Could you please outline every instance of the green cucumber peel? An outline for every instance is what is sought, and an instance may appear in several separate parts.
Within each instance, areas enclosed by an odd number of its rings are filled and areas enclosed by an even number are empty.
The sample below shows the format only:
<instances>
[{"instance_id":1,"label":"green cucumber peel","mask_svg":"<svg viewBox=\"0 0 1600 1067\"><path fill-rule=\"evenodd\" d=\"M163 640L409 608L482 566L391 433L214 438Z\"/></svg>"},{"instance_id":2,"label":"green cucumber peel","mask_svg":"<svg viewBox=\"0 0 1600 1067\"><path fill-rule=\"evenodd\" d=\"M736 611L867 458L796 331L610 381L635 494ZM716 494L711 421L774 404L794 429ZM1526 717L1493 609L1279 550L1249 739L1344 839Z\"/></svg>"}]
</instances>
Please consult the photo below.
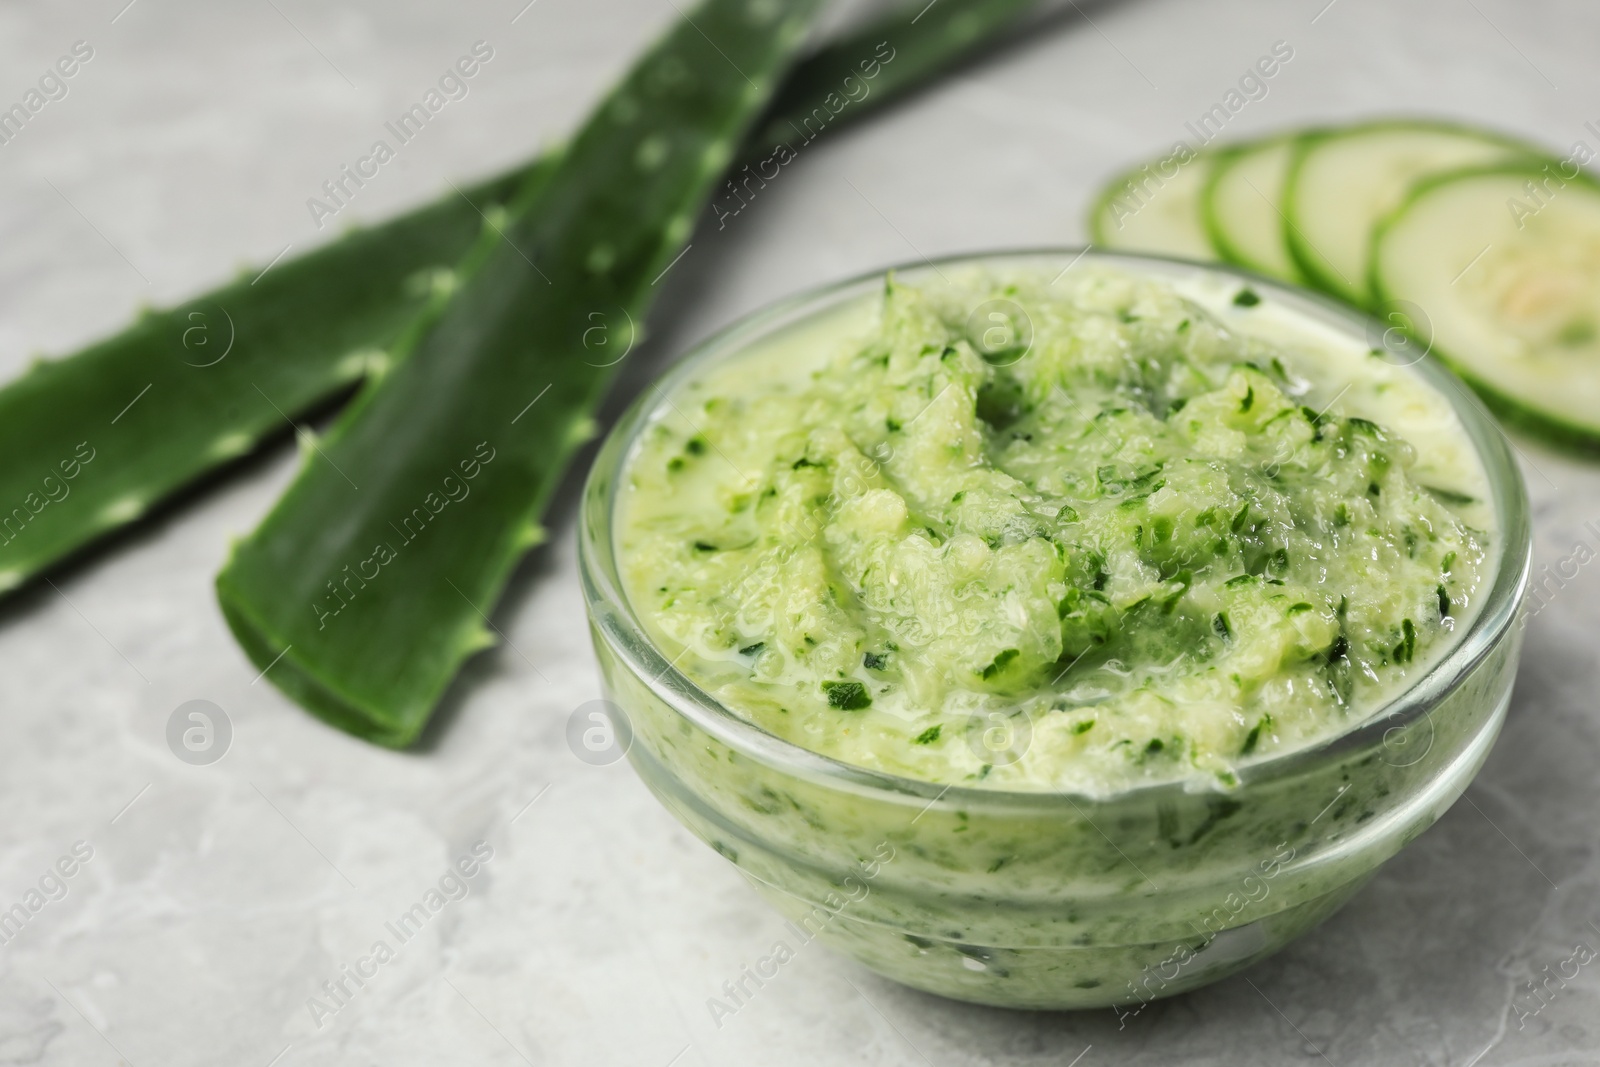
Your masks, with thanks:
<instances>
[{"instance_id":1,"label":"green cucumber peel","mask_svg":"<svg viewBox=\"0 0 1600 1067\"><path fill-rule=\"evenodd\" d=\"M0 562L0 596L103 539L264 443L291 431L295 421L326 407L390 358L402 333L426 308L430 288L446 283L485 228L550 159L541 157L513 171L468 187L384 223L353 230L336 241L279 262L170 308L146 311L127 328L62 359L40 362L0 390ZM1009 28L1040 0L1003 0L992 4L967 3L926 13L923 4L908 4L821 47L792 69L757 136L746 141L740 161L759 162L827 103L828 94L860 93L844 79L864 80L869 91L839 111L830 131L894 99ZM867 80L861 64L876 61L875 48L887 40L895 56Z\"/></svg>"},{"instance_id":2,"label":"green cucumber peel","mask_svg":"<svg viewBox=\"0 0 1600 1067\"><path fill-rule=\"evenodd\" d=\"M1257 147L1258 142L1249 141L1227 144L1216 149L1211 167L1201 191L1200 200L1201 220L1207 236L1221 261L1254 269L1230 239L1219 217L1215 202L1216 190L1219 182L1233 165L1247 152Z\"/></svg>"},{"instance_id":3,"label":"green cucumber peel","mask_svg":"<svg viewBox=\"0 0 1600 1067\"><path fill-rule=\"evenodd\" d=\"M1201 194L1201 216L1208 236L1222 261L1280 281L1296 284L1303 282L1288 249L1281 206L1282 187L1252 190L1259 195L1259 206L1252 202L1251 211L1271 211L1270 222L1281 244L1283 264L1269 263L1247 245L1239 231L1240 221L1220 205L1224 185L1233 175L1235 169L1254 161L1260 153L1277 152L1291 153L1298 134L1289 133L1231 144L1216 150L1216 156Z\"/></svg>"},{"instance_id":4,"label":"green cucumber peel","mask_svg":"<svg viewBox=\"0 0 1600 1067\"><path fill-rule=\"evenodd\" d=\"M592 415L622 353L630 347L660 277L681 255L693 222L804 36L819 0L753 4L746 0L708 0L672 27L598 106L547 180L519 201L503 234L485 234L465 260L455 292L439 296L398 347L405 354L366 385L324 440L305 452L300 474L258 529L238 544L216 583L223 613L246 651L274 684L332 724L381 744L401 747L415 740L462 661L493 642L488 615L518 558L543 537L536 521L568 458L595 431Z\"/></svg>"}]
</instances>

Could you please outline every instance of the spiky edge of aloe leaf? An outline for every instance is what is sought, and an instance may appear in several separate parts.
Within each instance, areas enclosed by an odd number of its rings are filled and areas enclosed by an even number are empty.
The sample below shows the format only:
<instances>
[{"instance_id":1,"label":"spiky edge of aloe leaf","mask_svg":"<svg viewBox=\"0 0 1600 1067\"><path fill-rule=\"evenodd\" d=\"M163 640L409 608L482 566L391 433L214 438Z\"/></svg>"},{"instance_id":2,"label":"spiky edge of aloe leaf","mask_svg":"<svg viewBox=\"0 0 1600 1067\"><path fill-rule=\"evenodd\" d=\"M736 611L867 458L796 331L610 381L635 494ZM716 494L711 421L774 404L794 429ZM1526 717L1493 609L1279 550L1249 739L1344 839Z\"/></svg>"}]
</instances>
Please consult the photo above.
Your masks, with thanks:
<instances>
[{"instance_id":1,"label":"spiky edge of aloe leaf","mask_svg":"<svg viewBox=\"0 0 1600 1067\"><path fill-rule=\"evenodd\" d=\"M623 335L641 320L660 275L682 251L694 218L800 44L819 0L753 4L745 0L708 0L676 23L608 95L567 148L561 164L500 236L488 235L468 257L459 287L401 343L407 354L359 394L255 533L238 543L216 586L227 619L269 679L328 721L380 743L398 745L414 739L464 658L490 643L485 617L517 560L539 536L536 521L559 471L592 429L591 412L615 371L583 342L597 324Z\"/></svg>"},{"instance_id":2,"label":"spiky edge of aloe leaf","mask_svg":"<svg viewBox=\"0 0 1600 1067\"><path fill-rule=\"evenodd\" d=\"M130 327L63 360L40 362L0 392L0 594L96 539L134 520L184 486L255 448L263 438L289 431L291 420L353 386L426 306L427 291L470 250L499 206L538 171L538 162L465 191L448 197L375 228L354 230L335 242L166 310L145 312Z\"/></svg>"}]
</instances>

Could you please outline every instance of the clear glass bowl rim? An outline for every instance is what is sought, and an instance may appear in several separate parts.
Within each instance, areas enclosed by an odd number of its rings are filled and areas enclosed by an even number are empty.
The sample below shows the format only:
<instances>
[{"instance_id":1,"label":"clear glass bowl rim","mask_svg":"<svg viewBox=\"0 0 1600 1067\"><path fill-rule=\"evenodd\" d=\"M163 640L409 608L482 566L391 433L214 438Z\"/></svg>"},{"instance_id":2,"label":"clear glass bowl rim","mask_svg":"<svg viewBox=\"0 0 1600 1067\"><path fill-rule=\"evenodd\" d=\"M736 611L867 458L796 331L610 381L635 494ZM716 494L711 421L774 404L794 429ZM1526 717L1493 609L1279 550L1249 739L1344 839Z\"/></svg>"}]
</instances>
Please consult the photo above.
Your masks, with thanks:
<instances>
[{"instance_id":1,"label":"clear glass bowl rim","mask_svg":"<svg viewBox=\"0 0 1600 1067\"><path fill-rule=\"evenodd\" d=\"M636 450L638 435L664 406L664 398L718 359L736 355L782 320L827 307L881 283L885 276L937 272L940 266L1020 265L1030 260L1074 267L1080 260L1146 275L1180 277L1196 271L1233 278L1306 317L1357 337L1370 337L1386 329L1374 319L1339 302L1230 265L1145 254L1066 246L962 253L875 269L796 293L749 312L697 343L636 398L608 434L584 485L579 526L579 569L586 600L623 628L622 641L604 625L597 627L612 653L674 711L735 751L774 770L860 795L900 801L915 799L962 807L1081 808L1138 798L1158 803L1163 797L1216 788L1194 780L1156 782L1107 796L1058 790L1008 790L942 784L851 765L789 742L740 717L678 670L655 645L628 601L617 572L613 523L622 474ZM1252 785L1295 775L1363 749L1423 719L1460 684L1515 626L1531 566L1531 525L1525 485L1507 437L1475 394L1437 359L1425 357L1411 368L1449 401L1476 448L1488 476L1500 537L1499 554L1480 610L1452 648L1420 679L1357 725L1320 743L1243 765L1228 795L1244 794ZM610 479L600 516L591 515L601 479Z\"/></svg>"}]
</instances>

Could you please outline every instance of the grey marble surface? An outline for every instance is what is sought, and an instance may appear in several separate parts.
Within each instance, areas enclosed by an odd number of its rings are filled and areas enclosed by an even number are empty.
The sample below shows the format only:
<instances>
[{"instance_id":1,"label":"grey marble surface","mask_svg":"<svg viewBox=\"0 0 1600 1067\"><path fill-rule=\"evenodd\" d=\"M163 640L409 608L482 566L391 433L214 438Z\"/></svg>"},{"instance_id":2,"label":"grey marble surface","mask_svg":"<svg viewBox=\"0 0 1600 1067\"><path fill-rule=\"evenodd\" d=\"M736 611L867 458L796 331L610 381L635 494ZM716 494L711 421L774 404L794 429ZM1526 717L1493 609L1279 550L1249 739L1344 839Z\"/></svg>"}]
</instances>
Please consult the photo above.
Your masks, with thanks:
<instances>
[{"instance_id":1,"label":"grey marble surface","mask_svg":"<svg viewBox=\"0 0 1600 1067\"><path fill-rule=\"evenodd\" d=\"M1327 925L1248 974L1150 1009L1121 1030L1111 1012L1029 1016L943 1002L886 983L816 946L734 1018L714 1027L705 1000L769 945L780 924L730 866L679 828L622 764L595 769L573 758L563 739L568 712L598 692L576 581L570 487L553 515L554 540L525 565L496 618L511 643L473 662L421 751L383 752L318 725L257 677L224 630L210 587L230 537L253 526L292 474L293 456L279 448L205 495L0 609L0 908L21 900L75 847L93 854L0 953L0 1064L833 1064L1571 1064L1600 1062L1600 963L1583 967L1540 1008L1524 984L1600 941L1600 672L1595 569L1583 568L1533 621L1510 721L1485 771L1459 804ZM470 91L363 191L348 214L374 220L558 138L672 10L664 0L369 0L322 5L303 0L64 0L0 5L0 101L8 104L79 39L95 56L0 156L0 374L115 328L142 302L163 303L319 236L304 201L479 38L497 51ZM671 280L637 377L731 317L798 288L920 254L1081 240L1085 197L1117 166L1165 147L1280 38L1295 58L1231 124L1237 133L1380 112L1433 112L1500 124L1565 149L1600 115L1600 7L1507 0L1126 0L1072 12L1008 53L810 151L724 232L704 228ZM463 899L448 904L348 1005L316 1026L306 1003L481 839L494 850ZM1522 442L1542 565L1567 557L1600 513L1600 471ZM224 707L235 731L225 759L204 768L176 760L163 734L173 708L197 697Z\"/></svg>"}]
</instances>

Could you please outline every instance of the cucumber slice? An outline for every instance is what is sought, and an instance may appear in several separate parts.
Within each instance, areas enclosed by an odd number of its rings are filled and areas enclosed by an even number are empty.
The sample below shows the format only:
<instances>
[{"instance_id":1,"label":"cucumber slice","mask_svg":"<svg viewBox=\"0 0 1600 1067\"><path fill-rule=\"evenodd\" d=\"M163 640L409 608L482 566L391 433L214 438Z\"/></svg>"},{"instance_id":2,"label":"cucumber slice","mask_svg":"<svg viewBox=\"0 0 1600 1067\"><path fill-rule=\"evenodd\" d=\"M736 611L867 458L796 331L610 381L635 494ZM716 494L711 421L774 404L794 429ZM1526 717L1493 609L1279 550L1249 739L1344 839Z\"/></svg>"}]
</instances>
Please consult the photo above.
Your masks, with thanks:
<instances>
[{"instance_id":1,"label":"cucumber slice","mask_svg":"<svg viewBox=\"0 0 1600 1067\"><path fill-rule=\"evenodd\" d=\"M1420 184L1377 233L1373 276L1382 302L1414 321L1416 332L1503 417L1559 444L1591 451L1600 450L1600 183L1578 169L1550 160L1467 169L1442 175Z\"/></svg>"},{"instance_id":2,"label":"cucumber slice","mask_svg":"<svg viewBox=\"0 0 1600 1067\"><path fill-rule=\"evenodd\" d=\"M1092 244L1108 249L1155 253L1199 260L1214 260L1218 255L1209 238L1201 217L1200 200L1214 157L1182 146L1170 156L1126 171L1106 185L1092 207L1088 221Z\"/></svg>"},{"instance_id":3,"label":"cucumber slice","mask_svg":"<svg viewBox=\"0 0 1600 1067\"><path fill-rule=\"evenodd\" d=\"M1292 283L1303 282L1303 276L1290 253L1285 234L1282 197L1296 138L1291 135L1233 146L1218 153L1202 195L1201 212L1211 242L1224 260L1245 268Z\"/></svg>"},{"instance_id":4,"label":"cucumber slice","mask_svg":"<svg viewBox=\"0 0 1600 1067\"><path fill-rule=\"evenodd\" d=\"M1370 280L1371 237L1378 223L1391 213L1417 181L1445 171L1541 155L1537 149L1499 134L1428 120L1387 120L1304 135L1294 150L1284 194L1286 233L1291 254L1307 279L1318 288L1359 306L1371 306L1374 296Z\"/></svg>"}]
</instances>

